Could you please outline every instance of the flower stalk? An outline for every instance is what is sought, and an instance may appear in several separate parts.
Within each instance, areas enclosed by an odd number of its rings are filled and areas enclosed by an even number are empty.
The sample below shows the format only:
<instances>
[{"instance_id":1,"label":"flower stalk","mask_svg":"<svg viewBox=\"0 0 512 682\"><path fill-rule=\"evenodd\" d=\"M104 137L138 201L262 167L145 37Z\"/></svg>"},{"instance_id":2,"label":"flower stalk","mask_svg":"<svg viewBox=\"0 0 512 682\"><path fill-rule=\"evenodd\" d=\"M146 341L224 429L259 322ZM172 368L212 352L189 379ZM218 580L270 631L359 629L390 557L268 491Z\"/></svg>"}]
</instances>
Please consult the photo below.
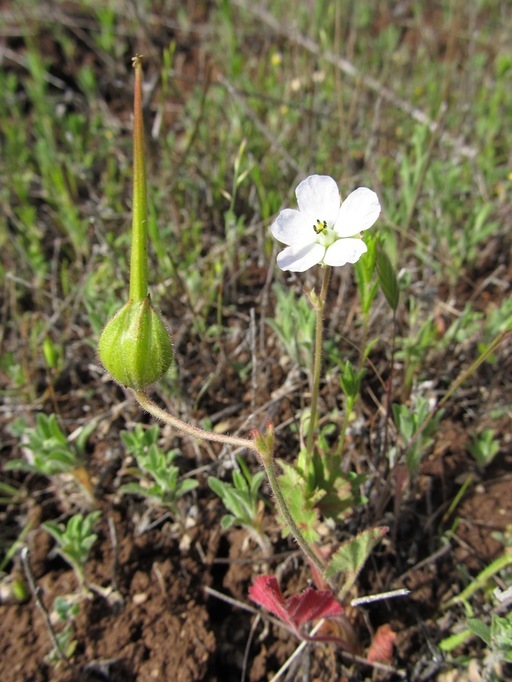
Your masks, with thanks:
<instances>
[{"instance_id":1,"label":"flower stalk","mask_svg":"<svg viewBox=\"0 0 512 682\"><path fill-rule=\"evenodd\" d=\"M316 323L315 334L314 362L313 371L313 381L309 424L306 445L306 468L308 472L313 450L314 436L317 424L318 404L320 382L320 378L322 363L324 313L331 273L331 269L328 265L323 268L323 279L320 294L315 300Z\"/></svg>"}]
</instances>

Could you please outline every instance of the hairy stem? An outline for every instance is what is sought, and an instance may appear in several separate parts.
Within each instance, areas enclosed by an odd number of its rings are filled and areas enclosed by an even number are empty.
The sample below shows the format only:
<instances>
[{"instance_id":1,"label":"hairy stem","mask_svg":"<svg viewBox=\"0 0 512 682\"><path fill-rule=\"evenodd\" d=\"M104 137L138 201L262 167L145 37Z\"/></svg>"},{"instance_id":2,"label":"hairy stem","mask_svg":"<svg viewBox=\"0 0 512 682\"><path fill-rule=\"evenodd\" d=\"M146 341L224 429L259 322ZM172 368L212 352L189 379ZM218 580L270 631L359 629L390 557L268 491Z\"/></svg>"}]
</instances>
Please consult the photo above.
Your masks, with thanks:
<instances>
[{"instance_id":1,"label":"hairy stem","mask_svg":"<svg viewBox=\"0 0 512 682\"><path fill-rule=\"evenodd\" d=\"M311 562L319 571L323 577L326 568L323 563L308 543L297 525L290 512L283 495L276 475L273 457L271 454L265 454L259 453L267 476L270 487L273 493L280 512L288 528L302 551Z\"/></svg>"},{"instance_id":2,"label":"hairy stem","mask_svg":"<svg viewBox=\"0 0 512 682\"><path fill-rule=\"evenodd\" d=\"M134 390L133 392L140 406L146 411L158 419L166 423L182 432L199 439L226 444L249 449L259 454L259 450L253 440L232 436L214 433L187 423L172 415L156 405L147 395L144 391L138 390Z\"/></svg>"}]
</instances>

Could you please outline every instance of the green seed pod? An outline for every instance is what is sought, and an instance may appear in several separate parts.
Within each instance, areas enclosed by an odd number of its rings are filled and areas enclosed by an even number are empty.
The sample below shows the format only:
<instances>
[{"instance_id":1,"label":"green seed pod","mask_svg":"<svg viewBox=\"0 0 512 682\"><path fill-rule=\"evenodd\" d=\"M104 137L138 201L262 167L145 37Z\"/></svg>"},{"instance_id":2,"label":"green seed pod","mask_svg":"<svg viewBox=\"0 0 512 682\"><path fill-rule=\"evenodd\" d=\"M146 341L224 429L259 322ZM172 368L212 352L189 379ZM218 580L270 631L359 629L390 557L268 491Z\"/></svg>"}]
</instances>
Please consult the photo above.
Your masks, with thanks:
<instances>
[{"instance_id":1,"label":"green seed pod","mask_svg":"<svg viewBox=\"0 0 512 682\"><path fill-rule=\"evenodd\" d=\"M152 305L149 296L141 300L128 302L107 324L100 338L98 350L101 362L116 381L125 386L139 391L164 377L172 361L173 354L170 336L164 323Z\"/></svg>"}]
</instances>

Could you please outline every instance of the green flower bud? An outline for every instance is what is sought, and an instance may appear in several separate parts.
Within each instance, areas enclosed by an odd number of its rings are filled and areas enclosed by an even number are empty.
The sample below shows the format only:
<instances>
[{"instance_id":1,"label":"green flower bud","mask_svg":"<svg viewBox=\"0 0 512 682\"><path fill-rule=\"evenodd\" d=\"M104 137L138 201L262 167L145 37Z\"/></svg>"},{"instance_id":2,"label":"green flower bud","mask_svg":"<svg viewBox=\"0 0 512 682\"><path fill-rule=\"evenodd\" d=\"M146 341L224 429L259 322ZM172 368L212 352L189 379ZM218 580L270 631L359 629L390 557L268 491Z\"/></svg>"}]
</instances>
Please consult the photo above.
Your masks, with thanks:
<instances>
[{"instance_id":1,"label":"green flower bud","mask_svg":"<svg viewBox=\"0 0 512 682\"><path fill-rule=\"evenodd\" d=\"M172 361L173 354L170 336L164 323L152 305L149 296L139 301L129 301L107 324L100 338L98 350L101 362L116 381L125 386L137 390L145 388L164 377Z\"/></svg>"},{"instance_id":2,"label":"green flower bud","mask_svg":"<svg viewBox=\"0 0 512 682\"><path fill-rule=\"evenodd\" d=\"M267 462L272 461L274 449L275 435L275 431L272 423L268 420L264 434L256 429L253 430L252 435L255 446L262 459L264 464Z\"/></svg>"}]
</instances>

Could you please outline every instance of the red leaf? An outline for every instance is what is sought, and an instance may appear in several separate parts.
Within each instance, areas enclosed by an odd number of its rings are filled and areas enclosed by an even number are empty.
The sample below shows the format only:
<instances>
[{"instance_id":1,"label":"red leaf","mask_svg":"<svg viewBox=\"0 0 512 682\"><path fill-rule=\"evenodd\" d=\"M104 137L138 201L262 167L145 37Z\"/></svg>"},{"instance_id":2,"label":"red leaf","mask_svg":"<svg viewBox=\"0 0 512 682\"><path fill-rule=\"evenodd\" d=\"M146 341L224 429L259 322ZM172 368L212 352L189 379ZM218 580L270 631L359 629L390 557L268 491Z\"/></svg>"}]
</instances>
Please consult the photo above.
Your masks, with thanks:
<instances>
[{"instance_id":1,"label":"red leaf","mask_svg":"<svg viewBox=\"0 0 512 682\"><path fill-rule=\"evenodd\" d=\"M394 633L389 624L384 624L378 628L369 649L367 656L367 661L371 663L375 662L390 663L392 662L393 646L396 639L396 633Z\"/></svg>"},{"instance_id":2,"label":"red leaf","mask_svg":"<svg viewBox=\"0 0 512 682\"><path fill-rule=\"evenodd\" d=\"M297 632L301 626L313 620L338 616L342 615L343 609L329 590L317 590L313 588L308 588L302 593L285 600L280 590L277 580L274 576L261 576L256 578L249 590L249 597L254 601L268 610L279 618Z\"/></svg>"},{"instance_id":3,"label":"red leaf","mask_svg":"<svg viewBox=\"0 0 512 682\"><path fill-rule=\"evenodd\" d=\"M310 621L325 618L341 615L343 612L341 605L337 602L331 592L327 590L319 590L309 587L301 595L293 595L286 603L286 607L294 622L299 626Z\"/></svg>"},{"instance_id":4,"label":"red leaf","mask_svg":"<svg viewBox=\"0 0 512 682\"><path fill-rule=\"evenodd\" d=\"M289 622L287 616L285 602L279 587L277 580L274 576L258 576L249 589L249 597L258 604L263 607L285 622Z\"/></svg>"}]
</instances>

